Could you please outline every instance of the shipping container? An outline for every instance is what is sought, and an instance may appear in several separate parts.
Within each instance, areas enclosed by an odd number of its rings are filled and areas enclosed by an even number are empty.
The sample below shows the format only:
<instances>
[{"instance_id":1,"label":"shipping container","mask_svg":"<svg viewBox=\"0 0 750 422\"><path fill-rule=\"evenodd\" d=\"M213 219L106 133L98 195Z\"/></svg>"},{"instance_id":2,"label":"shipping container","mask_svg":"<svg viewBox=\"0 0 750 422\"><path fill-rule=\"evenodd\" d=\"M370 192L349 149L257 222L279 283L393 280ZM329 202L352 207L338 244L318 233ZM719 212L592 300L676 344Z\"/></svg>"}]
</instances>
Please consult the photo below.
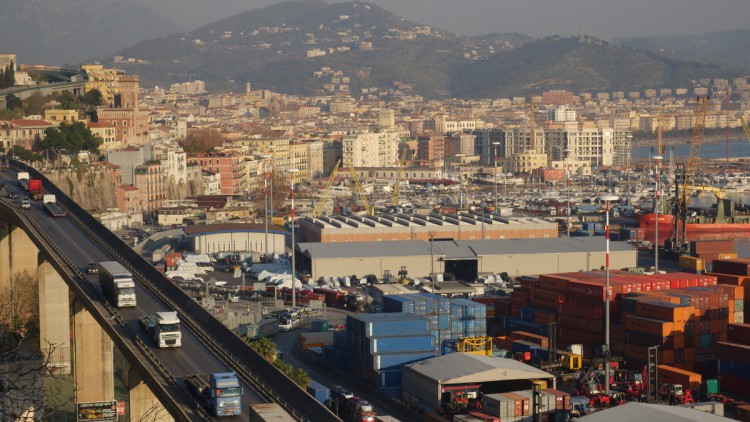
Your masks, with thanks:
<instances>
[{"instance_id":1,"label":"shipping container","mask_svg":"<svg viewBox=\"0 0 750 422\"><path fill-rule=\"evenodd\" d=\"M699 391L702 379L700 374L666 365L658 365L658 374L660 383L671 384L677 384L682 385L684 389L688 389L695 392Z\"/></svg>"},{"instance_id":2,"label":"shipping container","mask_svg":"<svg viewBox=\"0 0 750 422\"><path fill-rule=\"evenodd\" d=\"M729 323L727 329L727 341L730 342L748 345L750 345L750 324L740 323Z\"/></svg>"},{"instance_id":3,"label":"shipping container","mask_svg":"<svg viewBox=\"0 0 750 422\"><path fill-rule=\"evenodd\" d=\"M318 401L321 403L325 403L330 397L330 390L325 386L314 380L310 379L307 389L307 392L311 395Z\"/></svg>"}]
</instances>

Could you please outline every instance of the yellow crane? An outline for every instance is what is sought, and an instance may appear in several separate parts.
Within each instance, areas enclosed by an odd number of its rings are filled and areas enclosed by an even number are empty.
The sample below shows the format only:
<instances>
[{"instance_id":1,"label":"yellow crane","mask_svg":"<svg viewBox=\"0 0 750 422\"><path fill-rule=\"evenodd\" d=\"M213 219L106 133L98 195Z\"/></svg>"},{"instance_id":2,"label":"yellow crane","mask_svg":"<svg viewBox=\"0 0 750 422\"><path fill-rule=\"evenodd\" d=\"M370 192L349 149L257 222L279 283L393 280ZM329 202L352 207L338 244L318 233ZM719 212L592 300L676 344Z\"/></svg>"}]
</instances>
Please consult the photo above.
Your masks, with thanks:
<instances>
[{"instance_id":1,"label":"yellow crane","mask_svg":"<svg viewBox=\"0 0 750 422\"><path fill-rule=\"evenodd\" d=\"M684 169L684 176L682 182L682 188L677 199L674 222L675 226L674 235L674 247L679 249L684 247L687 242L686 236L687 200L694 182L700 156L700 150L702 145L708 108L709 97L705 96L698 96L693 118L693 133L690 145L689 152Z\"/></svg>"},{"instance_id":2,"label":"yellow crane","mask_svg":"<svg viewBox=\"0 0 750 422\"><path fill-rule=\"evenodd\" d=\"M313 210L312 216L317 217L322 216L327 202L331 186L337 175L341 160L339 160L334 167L329 178L320 201Z\"/></svg>"},{"instance_id":3,"label":"yellow crane","mask_svg":"<svg viewBox=\"0 0 750 422\"><path fill-rule=\"evenodd\" d=\"M750 127L749 129L745 119L744 116L740 115L739 117L741 121L742 125L742 127L745 133L748 140L749 142L750 140Z\"/></svg>"},{"instance_id":4,"label":"yellow crane","mask_svg":"<svg viewBox=\"0 0 750 422\"><path fill-rule=\"evenodd\" d=\"M369 202L363 189L358 176L352 165L349 165L348 168L350 172L360 199L362 202L366 212L369 216L374 214L374 208Z\"/></svg>"},{"instance_id":5,"label":"yellow crane","mask_svg":"<svg viewBox=\"0 0 750 422\"><path fill-rule=\"evenodd\" d=\"M399 205L399 191L401 179L402 170L404 166L405 162L407 149L404 149L398 163L397 175L394 187L393 206L396 207Z\"/></svg>"}]
</instances>

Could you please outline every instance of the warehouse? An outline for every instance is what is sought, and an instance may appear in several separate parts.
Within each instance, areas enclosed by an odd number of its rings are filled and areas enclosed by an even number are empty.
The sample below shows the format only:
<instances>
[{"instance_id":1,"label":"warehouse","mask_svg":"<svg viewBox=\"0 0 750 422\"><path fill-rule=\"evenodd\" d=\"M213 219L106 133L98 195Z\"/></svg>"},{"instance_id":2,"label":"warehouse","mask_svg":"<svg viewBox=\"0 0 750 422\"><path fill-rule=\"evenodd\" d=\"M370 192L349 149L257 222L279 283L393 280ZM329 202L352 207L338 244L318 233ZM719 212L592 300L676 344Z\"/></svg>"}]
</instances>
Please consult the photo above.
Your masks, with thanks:
<instances>
[{"instance_id":1,"label":"warehouse","mask_svg":"<svg viewBox=\"0 0 750 422\"><path fill-rule=\"evenodd\" d=\"M410 406L415 408L426 407L431 410L439 408L446 394L458 389L469 393L480 391L484 394L498 393L532 389L532 381L539 380L547 381L548 387L555 388L555 377L547 372L515 360L467 353L452 353L404 366L403 370L402 387L404 401Z\"/></svg>"},{"instance_id":2,"label":"warehouse","mask_svg":"<svg viewBox=\"0 0 750 422\"><path fill-rule=\"evenodd\" d=\"M214 224L185 227L185 232L188 237L191 250L197 253L236 252L258 252L262 253L266 252L265 243L266 235L264 224L228 223ZM275 225L268 225L268 254L285 254L285 241L289 233L285 228Z\"/></svg>"},{"instance_id":3,"label":"warehouse","mask_svg":"<svg viewBox=\"0 0 750 422\"><path fill-rule=\"evenodd\" d=\"M707 422L725 422L731 420L722 416L709 412L681 406L673 406L654 404L632 402L617 406L599 411L586 416L584 420L594 422L608 422L612 421L625 422L641 422L645 421L664 422L682 422L686 421Z\"/></svg>"},{"instance_id":4,"label":"warehouse","mask_svg":"<svg viewBox=\"0 0 750 422\"><path fill-rule=\"evenodd\" d=\"M310 274L315 281L321 277L363 276L374 274L380 279L396 281L400 271L405 271L410 278L423 278L432 273L452 273L458 280L475 281L478 276L505 272L512 276L531 275L599 269L605 266L605 239L601 237L568 237L545 239L472 240L468 241L441 240L427 241L419 240L403 241L332 243L301 243L297 244L298 270ZM634 267L637 263L637 251L625 242L610 242L610 268Z\"/></svg>"},{"instance_id":5,"label":"warehouse","mask_svg":"<svg viewBox=\"0 0 750 422\"><path fill-rule=\"evenodd\" d=\"M378 215L346 216L334 215L323 217L307 217L299 220L301 238L308 242L354 242L397 241L438 239L443 240L506 239L558 238L558 225L554 222L532 217L505 217L489 214L462 213L446 215L382 214Z\"/></svg>"}]
</instances>

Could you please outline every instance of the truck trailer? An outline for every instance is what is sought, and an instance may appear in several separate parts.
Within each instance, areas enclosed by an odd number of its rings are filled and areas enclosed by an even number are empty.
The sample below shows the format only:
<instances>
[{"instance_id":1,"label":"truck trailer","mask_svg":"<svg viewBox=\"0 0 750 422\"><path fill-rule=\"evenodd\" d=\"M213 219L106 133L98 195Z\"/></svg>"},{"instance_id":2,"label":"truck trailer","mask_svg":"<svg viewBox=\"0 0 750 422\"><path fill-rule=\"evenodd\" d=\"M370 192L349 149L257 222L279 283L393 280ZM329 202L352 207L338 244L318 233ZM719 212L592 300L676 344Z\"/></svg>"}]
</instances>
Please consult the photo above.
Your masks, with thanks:
<instances>
[{"instance_id":1,"label":"truck trailer","mask_svg":"<svg viewBox=\"0 0 750 422\"><path fill-rule=\"evenodd\" d=\"M19 185L24 191L28 192L29 190L29 184L30 174L27 172L18 172L17 174L17 178Z\"/></svg>"},{"instance_id":2,"label":"truck trailer","mask_svg":"<svg viewBox=\"0 0 750 422\"><path fill-rule=\"evenodd\" d=\"M67 215L67 213L60 205L56 203L56 199L55 195L51 194L44 194L43 197L43 205L45 209L49 212L52 217L63 217Z\"/></svg>"},{"instance_id":3,"label":"truck trailer","mask_svg":"<svg viewBox=\"0 0 750 422\"><path fill-rule=\"evenodd\" d=\"M215 416L236 416L241 414L241 402L242 388L236 375L233 371L228 373L196 374L185 376L185 382L188 388L197 398L201 400L210 413Z\"/></svg>"},{"instance_id":4,"label":"truck trailer","mask_svg":"<svg viewBox=\"0 0 750 422\"><path fill-rule=\"evenodd\" d=\"M136 306L136 299L135 284L133 280L132 274L119 263L114 261L99 262L99 280L104 294L111 302L115 307L121 307Z\"/></svg>"},{"instance_id":5,"label":"truck trailer","mask_svg":"<svg viewBox=\"0 0 750 422\"><path fill-rule=\"evenodd\" d=\"M44 195L42 183L42 179L38 178L30 178L29 181L29 196L34 200L42 200Z\"/></svg>"},{"instance_id":6,"label":"truck trailer","mask_svg":"<svg viewBox=\"0 0 750 422\"><path fill-rule=\"evenodd\" d=\"M152 315L143 316L140 320L140 324L143 330L153 337L155 344L160 348L181 347L181 336L180 321L177 312L169 312L158 312Z\"/></svg>"}]
</instances>

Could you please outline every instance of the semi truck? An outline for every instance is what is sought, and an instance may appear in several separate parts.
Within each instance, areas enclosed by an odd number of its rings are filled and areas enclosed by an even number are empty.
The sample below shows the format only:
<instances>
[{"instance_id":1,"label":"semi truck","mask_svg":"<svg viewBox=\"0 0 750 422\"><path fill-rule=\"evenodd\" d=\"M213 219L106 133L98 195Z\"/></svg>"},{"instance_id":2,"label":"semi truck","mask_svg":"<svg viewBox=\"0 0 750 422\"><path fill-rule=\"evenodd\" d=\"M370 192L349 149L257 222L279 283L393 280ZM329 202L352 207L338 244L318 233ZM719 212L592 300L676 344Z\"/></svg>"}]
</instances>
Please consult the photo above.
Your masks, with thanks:
<instances>
[{"instance_id":1,"label":"semi truck","mask_svg":"<svg viewBox=\"0 0 750 422\"><path fill-rule=\"evenodd\" d=\"M28 188L30 198L34 200L42 200L44 195L43 191L42 182L41 178L30 178L29 181L29 190Z\"/></svg>"},{"instance_id":2,"label":"semi truck","mask_svg":"<svg viewBox=\"0 0 750 422\"><path fill-rule=\"evenodd\" d=\"M180 321L177 312L169 311L171 312L158 312L154 314L145 316L140 319L141 328L152 337L157 346L160 348L181 347L181 338Z\"/></svg>"},{"instance_id":3,"label":"semi truck","mask_svg":"<svg viewBox=\"0 0 750 422\"><path fill-rule=\"evenodd\" d=\"M201 400L210 413L215 416L236 416L241 414L241 402L242 388L236 375L233 371L224 373L200 374L194 374L185 376L185 383L190 391L200 400Z\"/></svg>"},{"instance_id":4,"label":"semi truck","mask_svg":"<svg viewBox=\"0 0 750 422\"><path fill-rule=\"evenodd\" d=\"M99 262L99 280L103 290L105 297L109 299L114 306L121 307L136 306L136 299L135 284L131 273L116 261Z\"/></svg>"},{"instance_id":5,"label":"semi truck","mask_svg":"<svg viewBox=\"0 0 750 422\"><path fill-rule=\"evenodd\" d=\"M17 175L17 179L20 187L22 187L25 191L29 192L29 184L30 174L27 172L18 172Z\"/></svg>"},{"instance_id":6,"label":"semi truck","mask_svg":"<svg viewBox=\"0 0 750 422\"><path fill-rule=\"evenodd\" d=\"M52 217L63 217L67 215L67 213L60 205L56 203L56 199L55 195L51 194L45 194L43 197L43 204L45 209L49 212Z\"/></svg>"}]
</instances>

